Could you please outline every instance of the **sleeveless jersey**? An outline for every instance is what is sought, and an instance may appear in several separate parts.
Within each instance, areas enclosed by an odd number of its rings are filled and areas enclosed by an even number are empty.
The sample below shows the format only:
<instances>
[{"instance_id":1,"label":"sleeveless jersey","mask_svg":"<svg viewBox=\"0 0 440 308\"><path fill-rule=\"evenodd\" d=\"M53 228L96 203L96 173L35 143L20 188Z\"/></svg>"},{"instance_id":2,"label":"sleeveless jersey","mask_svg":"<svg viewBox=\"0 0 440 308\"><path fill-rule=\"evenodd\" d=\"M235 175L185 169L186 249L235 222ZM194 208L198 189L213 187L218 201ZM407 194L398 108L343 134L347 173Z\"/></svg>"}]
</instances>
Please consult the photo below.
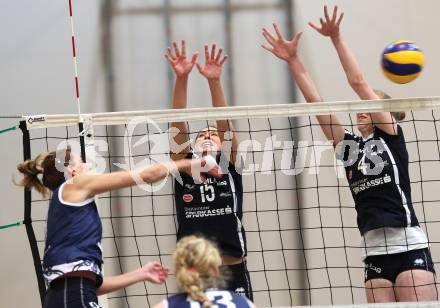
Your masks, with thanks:
<instances>
[{"instance_id":1,"label":"sleeveless jersey","mask_svg":"<svg viewBox=\"0 0 440 308\"><path fill-rule=\"evenodd\" d=\"M90 199L78 204L73 204L66 202L62 199L62 189L66 183L63 183L60 187L54 190L49 207L47 221L47 231L44 258L43 263L44 275L48 283L68 272L88 270L97 274L98 284L101 280L102 272L101 274L102 254L101 247L102 229L101 222L94 199Z\"/></svg>"},{"instance_id":2,"label":"sleeveless jersey","mask_svg":"<svg viewBox=\"0 0 440 308\"><path fill-rule=\"evenodd\" d=\"M175 184L175 200L178 224L177 236L178 240L184 236L200 234L207 238L216 242L222 254L235 257L242 257L246 255L246 243L245 232L241 222L242 218L242 198L243 194L242 177L236 170L234 165L229 162L228 173L219 178L214 177L208 174L205 182L200 184L195 183L191 176L185 173L181 173L182 185L176 179ZM191 153L189 158L194 157Z\"/></svg>"},{"instance_id":3,"label":"sleeveless jersey","mask_svg":"<svg viewBox=\"0 0 440 308\"><path fill-rule=\"evenodd\" d=\"M365 139L346 130L342 151L346 175L355 204L357 215L357 221L359 229L362 235L368 231L383 227L409 227L418 226L418 222L412 205L409 174L408 169L408 154L402 129L398 124L398 135L390 135L375 127L374 133Z\"/></svg>"},{"instance_id":4,"label":"sleeveless jersey","mask_svg":"<svg viewBox=\"0 0 440 308\"><path fill-rule=\"evenodd\" d=\"M205 292L206 296L218 307L243 308L247 308L252 307L251 302L245 297L241 295L225 290L210 289ZM170 308L200 308L202 307L201 303L192 300L190 296L185 293L181 293L170 297L164 300L164 306Z\"/></svg>"}]
</instances>

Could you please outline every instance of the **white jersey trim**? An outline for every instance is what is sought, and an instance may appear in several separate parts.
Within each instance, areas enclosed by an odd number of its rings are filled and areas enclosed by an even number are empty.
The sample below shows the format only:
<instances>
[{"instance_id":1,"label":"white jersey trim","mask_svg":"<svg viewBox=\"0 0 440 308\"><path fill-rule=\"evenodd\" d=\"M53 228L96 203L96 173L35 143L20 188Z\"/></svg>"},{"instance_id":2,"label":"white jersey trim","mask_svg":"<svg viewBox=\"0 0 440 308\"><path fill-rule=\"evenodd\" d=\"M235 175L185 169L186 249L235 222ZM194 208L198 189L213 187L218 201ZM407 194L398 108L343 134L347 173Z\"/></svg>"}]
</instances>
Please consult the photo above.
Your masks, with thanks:
<instances>
[{"instance_id":1,"label":"white jersey trim","mask_svg":"<svg viewBox=\"0 0 440 308\"><path fill-rule=\"evenodd\" d=\"M52 281L68 273L78 271L89 271L94 273L99 276L102 276L103 274L98 265L91 261L78 260L74 262L57 265L46 268L44 268L43 275L45 279L48 284Z\"/></svg>"},{"instance_id":2,"label":"white jersey trim","mask_svg":"<svg viewBox=\"0 0 440 308\"><path fill-rule=\"evenodd\" d=\"M238 236L239 238L242 251L242 256L244 256L245 252L244 237L243 239L242 228L242 224L240 220L237 216L237 209L238 205L236 192L235 187L235 183L233 178L230 171L229 173L228 173L228 174L233 195L233 200L234 204L233 211L235 218L236 216L237 224L237 228Z\"/></svg>"},{"instance_id":3,"label":"white jersey trim","mask_svg":"<svg viewBox=\"0 0 440 308\"><path fill-rule=\"evenodd\" d=\"M380 136L380 139L386 150L389 156L393 166L395 183L400 195L402 199L402 206L404 207L406 214L407 222L407 226L411 228L411 214L407 203L407 199L403 191L400 186L399 173L395 160L392 153L389 148L385 141Z\"/></svg>"},{"instance_id":4,"label":"white jersey trim","mask_svg":"<svg viewBox=\"0 0 440 308\"><path fill-rule=\"evenodd\" d=\"M414 227L400 228L383 227L366 232L362 238L362 257L363 259L368 256L395 254L429 247L428 240L424 231L418 226Z\"/></svg>"},{"instance_id":5,"label":"white jersey trim","mask_svg":"<svg viewBox=\"0 0 440 308\"><path fill-rule=\"evenodd\" d=\"M94 201L94 198L87 199L81 202L75 203L68 202L63 199L62 197L62 193L64 186L67 182L64 182L60 187L58 191L58 198L60 202L61 203L65 205L78 207L86 205Z\"/></svg>"}]
</instances>

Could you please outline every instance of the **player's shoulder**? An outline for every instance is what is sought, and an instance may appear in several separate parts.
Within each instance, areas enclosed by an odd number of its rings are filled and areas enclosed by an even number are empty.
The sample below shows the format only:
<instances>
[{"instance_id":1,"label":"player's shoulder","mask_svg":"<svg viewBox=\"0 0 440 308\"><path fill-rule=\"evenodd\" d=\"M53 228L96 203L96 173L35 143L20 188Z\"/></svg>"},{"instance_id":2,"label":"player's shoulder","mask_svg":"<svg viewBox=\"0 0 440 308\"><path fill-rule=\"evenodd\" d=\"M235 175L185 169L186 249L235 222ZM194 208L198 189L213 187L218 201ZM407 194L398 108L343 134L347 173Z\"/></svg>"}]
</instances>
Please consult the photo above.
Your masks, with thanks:
<instances>
[{"instance_id":1,"label":"player's shoulder","mask_svg":"<svg viewBox=\"0 0 440 308\"><path fill-rule=\"evenodd\" d=\"M179 293L168 297L167 298L165 301L166 302L166 306L171 308L174 307L183 307L188 303L187 299L188 295L185 293Z\"/></svg>"},{"instance_id":2,"label":"player's shoulder","mask_svg":"<svg viewBox=\"0 0 440 308\"><path fill-rule=\"evenodd\" d=\"M397 125L397 133L395 134L390 134L376 127L374 132L375 138L375 139L380 140L393 147L405 147L405 139L402 127L398 124Z\"/></svg>"},{"instance_id":3,"label":"player's shoulder","mask_svg":"<svg viewBox=\"0 0 440 308\"><path fill-rule=\"evenodd\" d=\"M243 295L228 290L220 289L208 289L204 292L209 296L207 297L214 297L220 299L223 303L229 302L233 303L238 308L244 308L251 307L251 303L249 299Z\"/></svg>"},{"instance_id":4,"label":"player's shoulder","mask_svg":"<svg viewBox=\"0 0 440 308\"><path fill-rule=\"evenodd\" d=\"M361 137L352 131L345 129L344 130L344 141L351 140L356 141L354 142L359 142L363 139Z\"/></svg>"}]
</instances>

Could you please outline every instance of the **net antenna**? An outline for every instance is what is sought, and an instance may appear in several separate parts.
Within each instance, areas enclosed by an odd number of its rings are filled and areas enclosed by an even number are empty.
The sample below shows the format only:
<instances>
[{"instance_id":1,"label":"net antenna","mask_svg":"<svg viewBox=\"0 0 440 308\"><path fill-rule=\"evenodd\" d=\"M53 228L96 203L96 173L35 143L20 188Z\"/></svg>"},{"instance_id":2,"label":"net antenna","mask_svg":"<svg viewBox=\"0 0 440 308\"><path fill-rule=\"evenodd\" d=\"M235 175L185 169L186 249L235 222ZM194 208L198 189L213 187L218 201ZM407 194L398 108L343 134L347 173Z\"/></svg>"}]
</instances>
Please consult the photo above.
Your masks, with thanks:
<instances>
[{"instance_id":1,"label":"net antenna","mask_svg":"<svg viewBox=\"0 0 440 308\"><path fill-rule=\"evenodd\" d=\"M84 163L87 163L87 157L90 161L90 170L92 171L96 169L95 153L94 151L95 147L92 124L91 119L89 116L84 117L81 112L81 105L79 91L79 84L78 65L75 36L74 25L73 11L72 0L68 0L69 6L69 13L71 29L72 59L73 57L74 75L75 91L77 107L78 123L80 148L81 153L81 157ZM108 304L107 295L99 296L99 301L102 307L107 308ZM99 200L97 196L94 197L98 210L100 210ZM87 154L86 153L86 148L88 149Z\"/></svg>"},{"instance_id":2,"label":"net antenna","mask_svg":"<svg viewBox=\"0 0 440 308\"><path fill-rule=\"evenodd\" d=\"M69 12L71 28L71 34L72 54L74 70L74 75L75 89L77 108L78 119L79 133L81 149L81 156L83 161L86 162L85 147L84 137L85 133L84 124L84 120L81 114L81 108L79 92L78 64L75 40L74 24L72 4L72 0L68 0L69 6Z\"/></svg>"}]
</instances>

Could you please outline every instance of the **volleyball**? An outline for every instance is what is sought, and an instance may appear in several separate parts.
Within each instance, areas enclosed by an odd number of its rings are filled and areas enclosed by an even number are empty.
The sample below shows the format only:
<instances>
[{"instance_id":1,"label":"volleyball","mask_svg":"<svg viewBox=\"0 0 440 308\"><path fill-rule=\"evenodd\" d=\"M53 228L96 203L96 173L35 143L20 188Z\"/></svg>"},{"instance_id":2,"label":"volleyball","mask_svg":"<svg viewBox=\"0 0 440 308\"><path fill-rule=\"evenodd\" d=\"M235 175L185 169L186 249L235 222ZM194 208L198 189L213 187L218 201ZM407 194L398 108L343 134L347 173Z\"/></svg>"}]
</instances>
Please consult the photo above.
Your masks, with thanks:
<instances>
[{"instance_id":1,"label":"volleyball","mask_svg":"<svg viewBox=\"0 0 440 308\"><path fill-rule=\"evenodd\" d=\"M401 84L405 84L410 82L417 78L422 70L424 65L424 56L422 51L412 42L404 40L401 40L388 45L385 49L382 55L382 68L385 75L388 79L395 83Z\"/></svg>"}]
</instances>

